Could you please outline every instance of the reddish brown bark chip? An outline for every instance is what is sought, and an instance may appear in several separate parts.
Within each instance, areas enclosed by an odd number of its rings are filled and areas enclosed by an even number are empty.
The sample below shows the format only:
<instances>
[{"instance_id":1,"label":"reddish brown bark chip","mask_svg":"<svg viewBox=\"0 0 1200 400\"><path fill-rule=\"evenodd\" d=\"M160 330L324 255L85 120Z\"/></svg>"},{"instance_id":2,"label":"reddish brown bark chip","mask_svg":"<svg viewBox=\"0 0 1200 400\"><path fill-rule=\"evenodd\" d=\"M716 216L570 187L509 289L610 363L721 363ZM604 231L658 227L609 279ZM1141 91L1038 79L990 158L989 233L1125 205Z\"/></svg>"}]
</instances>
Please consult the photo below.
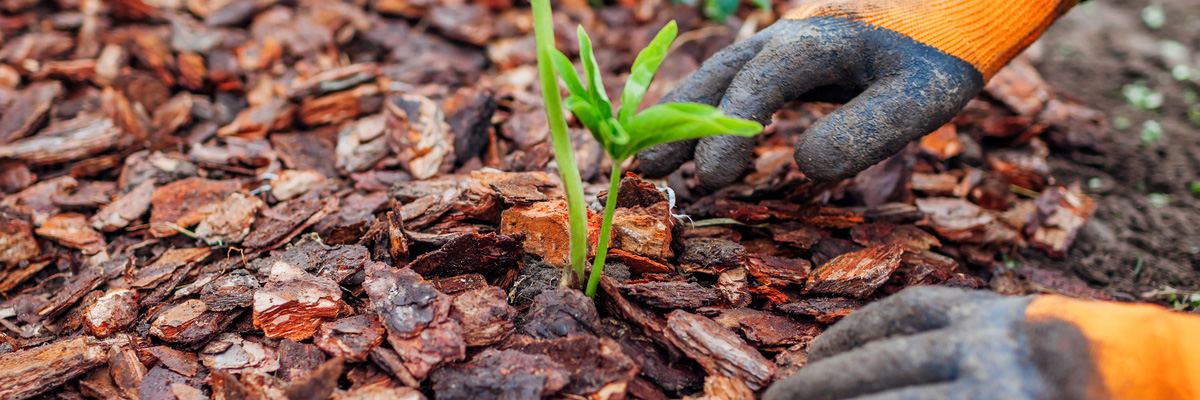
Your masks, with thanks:
<instances>
[{"instance_id":1,"label":"reddish brown bark chip","mask_svg":"<svg viewBox=\"0 0 1200 400\"><path fill-rule=\"evenodd\" d=\"M200 357L205 365L210 369L229 373L258 373L269 374L279 369L280 365L276 351L259 343L247 340L234 333L224 333L205 347L200 353Z\"/></svg>"},{"instance_id":2,"label":"reddish brown bark chip","mask_svg":"<svg viewBox=\"0 0 1200 400\"><path fill-rule=\"evenodd\" d=\"M83 374L107 361L107 347L85 337L78 337L72 340L58 342L50 345L17 351L0 355L0 398L11 399L21 399L30 398L51 390Z\"/></svg>"},{"instance_id":3,"label":"reddish brown bark chip","mask_svg":"<svg viewBox=\"0 0 1200 400\"><path fill-rule=\"evenodd\" d=\"M314 276L286 262L277 261L272 265L268 280L262 288L254 292L253 311L253 321L255 326L263 330L264 334L271 338L284 337L294 340L302 340L311 337L318 326L326 320L337 316L342 293L336 282L328 278Z\"/></svg>"},{"instance_id":4,"label":"reddish brown bark chip","mask_svg":"<svg viewBox=\"0 0 1200 400\"><path fill-rule=\"evenodd\" d=\"M81 214L73 213L59 214L51 217L36 230L37 235L49 238L64 246L81 250L85 254L93 254L103 250L105 246L104 236L90 227L87 222L87 217Z\"/></svg>"},{"instance_id":5,"label":"reddish brown bark chip","mask_svg":"<svg viewBox=\"0 0 1200 400\"><path fill-rule=\"evenodd\" d=\"M147 373L146 369L139 359L136 351L126 347L113 346L109 351L108 362L109 370L114 382L119 390L127 397L131 398L138 397L138 389L140 385Z\"/></svg>"},{"instance_id":6,"label":"reddish brown bark chip","mask_svg":"<svg viewBox=\"0 0 1200 400\"><path fill-rule=\"evenodd\" d=\"M188 178L164 185L153 192L151 201L152 207L150 220L151 226L150 232L157 237L165 237L174 235L179 232L169 225L172 224L186 228L201 222L208 213L214 212L215 208L205 206L212 204L218 204L226 199L229 194L238 189L240 185L236 182L230 181L218 181L201 178Z\"/></svg>"},{"instance_id":7,"label":"reddish brown bark chip","mask_svg":"<svg viewBox=\"0 0 1200 400\"><path fill-rule=\"evenodd\" d=\"M621 180L618 191L617 207L622 208L645 207L650 207L658 203L668 201L668 197L652 183L648 182L642 180L632 173L627 173ZM598 201L604 203L607 198L607 191L598 195Z\"/></svg>"},{"instance_id":8,"label":"reddish brown bark chip","mask_svg":"<svg viewBox=\"0 0 1200 400\"><path fill-rule=\"evenodd\" d=\"M906 251L918 252L942 245L936 237L912 225L896 225L885 222L875 222L856 226L850 230L851 236L856 243L865 246L892 244L901 244Z\"/></svg>"},{"instance_id":9,"label":"reddish brown bark chip","mask_svg":"<svg viewBox=\"0 0 1200 400\"><path fill-rule=\"evenodd\" d=\"M135 271L131 277L131 286L138 288L153 288L168 278L180 267L189 263L201 261L210 254L211 249L206 247L190 248L172 249L167 251L151 264Z\"/></svg>"},{"instance_id":10,"label":"reddish brown bark chip","mask_svg":"<svg viewBox=\"0 0 1200 400\"><path fill-rule=\"evenodd\" d=\"M613 248L608 251L607 257L612 260L626 265L632 274L636 275L651 274L672 274L676 272L674 267L666 264L661 263L649 258L618 249Z\"/></svg>"},{"instance_id":11,"label":"reddish brown bark chip","mask_svg":"<svg viewBox=\"0 0 1200 400\"><path fill-rule=\"evenodd\" d=\"M7 144L0 145L0 158L10 158L24 161L33 165L52 165L82 159L105 151L122 144L123 132L111 119L94 114L82 114L74 119L63 121L54 121L48 126L36 135Z\"/></svg>"},{"instance_id":12,"label":"reddish brown bark chip","mask_svg":"<svg viewBox=\"0 0 1200 400\"><path fill-rule=\"evenodd\" d=\"M467 346L475 347L492 345L498 343L508 336L513 331L513 320L516 315L516 311L508 302L508 297L504 290L496 287L489 287L469 291L456 296L453 301L450 313L450 317L458 322L463 331L463 339Z\"/></svg>"},{"instance_id":13,"label":"reddish brown bark chip","mask_svg":"<svg viewBox=\"0 0 1200 400\"><path fill-rule=\"evenodd\" d=\"M776 310L793 315L810 316L815 317L818 322L829 324L835 322L843 317L860 308L866 304L864 301L855 299L835 297L823 297L817 298L805 299L790 303L777 306Z\"/></svg>"},{"instance_id":14,"label":"reddish brown bark chip","mask_svg":"<svg viewBox=\"0 0 1200 400\"><path fill-rule=\"evenodd\" d=\"M271 142L280 152L279 156L284 165L293 170L301 170L314 171L327 178L337 177L335 166L331 161L336 157L334 144L322 136L309 132L272 134L270 138Z\"/></svg>"},{"instance_id":15,"label":"reddish brown bark chip","mask_svg":"<svg viewBox=\"0 0 1200 400\"><path fill-rule=\"evenodd\" d=\"M28 219L7 208L0 208L0 264L13 265L41 254L35 238L32 226Z\"/></svg>"},{"instance_id":16,"label":"reddish brown bark chip","mask_svg":"<svg viewBox=\"0 0 1200 400\"><path fill-rule=\"evenodd\" d=\"M89 334L101 338L105 338L130 326L138 316L137 292L127 289L113 289L104 294L93 304L87 310L84 317L84 329Z\"/></svg>"},{"instance_id":17,"label":"reddish brown bark chip","mask_svg":"<svg viewBox=\"0 0 1200 400\"><path fill-rule=\"evenodd\" d=\"M1030 243L1053 257L1064 258L1078 231L1094 212L1096 208L1095 202L1076 188L1053 187L1045 190L1034 202L1037 207L1037 211L1026 224L1025 229L1030 238Z\"/></svg>"},{"instance_id":18,"label":"reddish brown bark chip","mask_svg":"<svg viewBox=\"0 0 1200 400\"><path fill-rule=\"evenodd\" d=\"M807 249L820 242L823 236L820 230L816 227L795 222L786 222L778 224L772 224L768 226L768 230L776 241L787 243L800 249Z\"/></svg>"},{"instance_id":19,"label":"reddish brown bark chip","mask_svg":"<svg viewBox=\"0 0 1200 400\"><path fill-rule=\"evenodd\" d=\"M775 365L767 360L755 349L747 344L739 337L711 319L681 310L675 310L668 315L667 330L668 338L690 358L698 362L708 374L725 376L742 380L753 390L761 389L769 383L775 371Z\"/></svg>"},{"instance_id":20,"label":"reddish brown bark chip","mask_svg":"<svg viewBox=\"0 0 1200 400\"><path fill-rule=\"evenodd\" d=\"M148 180L140 183L127 193L118 195L117 199L90 218L90 225L105 232L111 232L126 227L132 222L142 217L150 207L155 186L153 180Z\"/></svg>"},{"instance_id":21,"label":"reddish brown bark chip","mask_svg":"<svg viewBox=\"0 0 1200 400\"><path fill-rule=\"evenodd\" d=\"M30 135L46 121L49 111L57 99L62 95L63 89L62 83L56 80L48 80L34 83L22 91L12 102L13 106L7 109L0 117L0 144L9 143Z\"/></svg>"},{"instance_id":22,"label":"reddish brown bark chip","mask_svg":"<svg viewBox=\"0 0 1200 400\"><path fill-rule=\"evenodd\" d=\"M674 258L675 254L671 248L672 240L672 231L676 223L675 217L671 215L668 202L660 202L648 207L618 208L614 213L612 225L612 247L652 258L663 260Z\"/></svg>"},{"instance_id":23,"label":"reddish brown bark chip","mask_svg":"<svg viewBox=\"0 0 1200 400\"><path fill-rule=\"evenodd\" d=\"M544 355L561 365L570 375L567 385L562 389L563 393L600 398L609 398L618 393L622 394L626 392L629 384L640 371L630 358L622 353L620 345L611 339L592 335L570 335L565 337L547 340L531 338L527 336L516 336L506 344L507 348L535 355Z\"/></svg>"},{"instance_id":24,"label":"reddish brown bark chip","mask_svg":"<svg viewBox=\"0 0 1200 400\"><path fill-rule=\"evenodd\" d=\"M997 221L995 213L962 199L940 198L925 198L916 200L917 207L928 216L931 227L939 236L950 241L970 243L1012 243L1020 240L1019 235L1015 230Z\"/></svg>"},{"instance_id":25,"label":"reddish brown bark chip","mask_svg":"<svg viewBox=\"0 0 1200 400\"><path fill-rule=\"evenodd\" d=\"M721 299L716 289L705 287L696 282L678 281L667 281L665 282L650 282L627 284L618 284L617 287L629 297L639 301L649 306L661 309L693 309L713 305Z\"/></svg>"},{"instance_id":26,"label":"reddish brown bark chip","mask_svg":"<svg viewBox=\"0 0 1200 400\"><path fill-rule=\"evenodd\" d=\"M528 206L519 205L506 210L501 214L500 231L503 235L521 233L525 234L524 251L539 256L547 263L554 265L566 265L570 263L570 232L567 215L567 205L565 201L555 200L556 201L538 202ZM588 210L589 221L595 220L594 233L589 222L589 244L593 246L598 239L600 216Z\"/></svg>"},{"instance_id":27,"label":"reddish brown bark chip","mask_svg":"<svg viewBox=\"0 0 1200 400\"><path fill-rule=\"evenodd\" d=\"M196 236L207 243L216 245L233 244L239 243L249 235L251 227L259 210L265 206L264 202L257 197L240 192L232 192L223 202L210 204L211 210L201 209L208 213L199 224L195 231Z\"/></svg>"},{"instance_id":28,"label":"reddish brown bark chip","mask_svg":"<svg viewBox=\"0 0 1200 400\"><path fill-rule=\"evenodd\" d=\"M153 355L163 366L175 372L189 377L195 376L198 371L198 358L194 353L190 353L179 351L167 346L156 346L145 349L146 351Z\"/></svg>"},{"instance_id":29,"label":"reddish brown bark chip","mask_svg":"<svg viewBox=\"0 0 1200 400\"><path fill-rule=\"evenodd\" d=\"M809 277L806 286L807 292L848 296L861 298L883 285L894 271L900 266L901 257L904 251L900 245L879 245L839 256L816 268Z\"/></svg>"},{"instance_id":30,"label":"reddish brown bark chip","mask_svg":"<svg viewBox=\"0 0 1200 400\"><path fill-rule=\"evenodd\" d=\"M252 306L254 293L261 288L258 280L247 271L238 269L214 280L203 287L200 298L209 310L218 311L226 311L241 307Z\"/></svg>"},{"instance_id":31,"label":"reddish brown bark chip","mask_svg":"<svg viewBox=\"0 0 1200 400\"><path fill-rule=\"evenodd\" d=\"M745 308L736 309L705 309L700 312L710 315L713 320L730 330L738 333L749 343L757 347L779 349L798 344L808 344L817 337L823 329L820 324L809 322L801 322L791 318L769 312Z\"/></svg>"},{"instance_id":32,"label":"reddish brown bark chip","mask_svg":"<svg viewBox=\"0 0 1200 400\"><path fill-rule=\"evenodd\" d=\"M376 263L369 266L364 287L388 333L387 340L400 358L405 369L415 380L422 380L436 367L445 362L457 361L465 356L466 346L462 338L462 328L449 315L452 299L438 291L409 268L394 272L386 264Z\"/></svg>"},{"instance_id":33,"label":"reddish brown bark chip","mask_svg":"<svg viewBox=\"0 0 1200 400\"><path fill-rule=\"evenodd\" d=\"M427 179L436 175L444 164L453 160L454 147L453 134L445 121L442 111L434 101L416 94L404 94L390 97L384 103L385 113L388 117L387 125L392 133L392 139L398 146L398 157L415 179Z\"/></svg>"},{"instance_id":34,"label":"reddish brown bark chip","mask_svg":"<svg viewBox=\"0 0 1200 400\"><path fill-rule=\"evenodd\" d=\"M470 362L438 370L432 376L434 392L439 399L532 399L543 398L555 394L566 386L571 377L561 364L557 363L549 356L541 354L530 354L513 350L500 350L488 349L472 358Z\"/></svg>"},{"instance_id":35,"label":"reddish brown bark chip","mask_svg":"<svg viewBox=\"0 0 1200 400\"><path fill-rule=\"evenodd\" d=\"M382 343L385 332L383 327L375 317L366 314L362 314L323 323L319 328L314 338L314 343L325 352L334 357L341 357L350 362L360 362L365 361L374 347Z\"/></svg>"},{"instance_id":36,"label":"reddish brown bark chip","mask_svg":"<svg viewBox=\"0 0 1200 400\"><path fill-rule=\"evenodd\" d=\"M802 284L806 282L811 268L811 263L801 259L790 259L758 254L754 254L747 257L746 270L757 281L765 285L781 288L790 285Z\"/></svg>"},{"instance_id":37,"label":"reddish brown bark chip","mask_svg":"<svg viewBox=\"0 0 1200 400\"><path fill-rule=\"evenodd\" d=\"M518 266L518 261L523 255L524 234L501 235L490 233L484 235L470 233L451 240L439 249L416 258L410 265L412 270L426 277L441 276L453 276L468 273L480 273L493 278L502 275Z\"/></svg>"},{"instance_id":38,"label":"reddish brown bark chip","mask_svg":"<svg viewBox=\"0 0 1200 400\"><path fill-rule=\"evenodd\" d=\"M26 188L35 183L37 177L29 168L25 163L14 161L0 161L0 193L4 193L9 194L18 192Z\"/></svg>"},{"instance_id":39,"label":"reddish brown bark chip","mask_svg":"<svg viewBox=\"0 0 1200 400\"><path fill-rule=\"evenodd\" d=\"M487 288L488 284L484 276L480 274L466 274L445 278L439 277L434 279L433 283L436 289L441 292L450 295L456 295L468 291Z\"/></svg>"}]
</instances>

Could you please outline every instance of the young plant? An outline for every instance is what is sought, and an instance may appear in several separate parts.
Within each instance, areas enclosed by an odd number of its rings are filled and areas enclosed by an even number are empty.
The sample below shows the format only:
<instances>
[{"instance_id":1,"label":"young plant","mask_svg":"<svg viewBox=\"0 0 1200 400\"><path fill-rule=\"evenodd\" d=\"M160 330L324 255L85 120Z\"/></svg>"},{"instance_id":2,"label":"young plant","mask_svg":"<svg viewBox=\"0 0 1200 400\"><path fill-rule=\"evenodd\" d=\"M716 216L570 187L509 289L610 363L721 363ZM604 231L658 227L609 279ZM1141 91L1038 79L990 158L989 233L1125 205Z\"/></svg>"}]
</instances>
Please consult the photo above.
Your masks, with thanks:
<instances>
[{"instance_id":1,"label":"young plant","mask_svg":"<svg viewBox=\"0 0 1200 400\"><path fill-rule=\"evenodd\" d=\"M569 92L565 105L590 132L612 159L610 185L604 211L596 256L585 292L589 296L593 296L601 278L610 236L612 219L617 200L621 164L630 157L647 148L664 143L724 134L752 136L762 132L763 126L757 122L725 116L717 107L696 103L668 103L651 106L641 112L637 111L657 69L664 59L677 33L676 23L671 20L636 57L621 97L621 106L615 113L605 91L589 37L581 25L577 30L581 60L586 81L581 80L569 58L561 52L554 49L552 59ZM547 85L543 76L544 95ZM559 151L556 140L556 157Z\"/></svg>"},{"instance_id":2,"label":"young plant","mask_svg":"<svg viewBox=\"0 0 1200 400\"><path fill-rule=\"evenodd\" d=\"M564 268L562 282L564 286L584 277L587 252L587 213L579 170L575 160L569 135L562 108L562 101L552 57L556 51L551 11L549 0L532 0L531 4L533 12L539 74L545 108L550 127L553 151L563 185L568 206L568 216L570 241L569 252L570 268Z\"/></svg>"}]
</instances>

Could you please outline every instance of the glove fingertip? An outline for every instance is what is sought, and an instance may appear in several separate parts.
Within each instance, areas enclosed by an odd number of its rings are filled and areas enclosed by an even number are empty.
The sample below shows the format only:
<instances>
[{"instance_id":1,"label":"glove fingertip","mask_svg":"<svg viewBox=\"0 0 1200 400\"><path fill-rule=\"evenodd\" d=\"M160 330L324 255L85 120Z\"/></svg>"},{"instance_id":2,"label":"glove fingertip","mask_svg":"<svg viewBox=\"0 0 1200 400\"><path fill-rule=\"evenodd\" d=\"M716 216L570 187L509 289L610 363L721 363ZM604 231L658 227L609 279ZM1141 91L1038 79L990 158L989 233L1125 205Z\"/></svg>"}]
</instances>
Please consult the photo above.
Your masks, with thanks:
<instances>
[{"instance_id":1,"label":"glove fingertip","mask_svg":"<svg viewBox=\"0 0 1200 400\"><path fill-rule=\"evenodd\" d=\"M643 175L648 178L659 178L664 177L672 173L690 158L695 142L695 141L674 142L658 145L642 151L636 155L640 169Z\"/></svg>"}]
</instances>

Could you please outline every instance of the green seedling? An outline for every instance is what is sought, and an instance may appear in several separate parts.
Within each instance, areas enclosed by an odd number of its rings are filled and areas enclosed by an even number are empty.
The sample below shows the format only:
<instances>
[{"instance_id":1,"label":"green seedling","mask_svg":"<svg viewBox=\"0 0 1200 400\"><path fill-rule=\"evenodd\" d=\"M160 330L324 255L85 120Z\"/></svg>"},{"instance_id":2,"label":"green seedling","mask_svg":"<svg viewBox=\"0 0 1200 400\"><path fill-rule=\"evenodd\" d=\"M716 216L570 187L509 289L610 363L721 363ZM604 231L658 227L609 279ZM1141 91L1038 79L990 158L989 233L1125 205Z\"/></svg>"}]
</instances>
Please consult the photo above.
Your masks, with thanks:
<instances>
[{"instance_id":1,"label":"green seedling","mask_svg":"<svg viewBox=\"0 0 1200 400\"><path fill-rule=\"evenodd\" d=\"M584 275L587 252L587 213L579 170L575 160L562 107L562 101L552 57L556 51L551 10L549 0L532 0L531 4L533 13L539 75L547 118L550 126L553 151L563 185L568 206L569 235L570 239L569 252L570 268L564 268L563 272L562 285L567 286Z\"/></svg>"},{"instance_id":2,"label":"green seedling","mask_svg":"<svg viewBox=\"0 0 1200 400\"><path fill-rule=\"evenodd\" d=\"M723 134L750 136L760 133L764 127L757 122L726 116L717 107L696 103L669 103L654 105L638 113L642 100L658 68L664 59L677 34L676 24L671 20L636 57L621 97L621 106L615 113L605 91L590 39L582 26L577 28L581 60L586 81L581 80L569 58L561 52L554 52L553 61L569 92L565 105L588 130L612 159L610 184L601 225L598 248L585 292L589 297L594 294L601 278L610 236L612 219L616 205L622 163L639 152L659 144Z\"/></svg>"},{"instance_id":3,"label":"green seedling","mask_svg":"<svg viewBox=\"0 0 1200 400\"><path fill-rule=\"evenodd\" d=\"M610 237L612 220L616 205L622 163L641 151L659 144L723 134L752 136L762 132L763 126L756 122L726 116L716 107L695 103L668 103L655 105L638 112L643 97L677 34L675 21L668 23L636 57L621 97L621 106L615 113L603 85L590 38L582 27L577 28L581 63L585 71L582 80L568 56L554 49L547 0L533 0L539 55L539 68L554 140L556 158L572 151L566 141L566 129L559 103L557 81L549 81L545 72L556 70L565 83L569 93L564 104L610 156L613 163L596 256L584 293L593 297L602 273ZM577 239L586 246L586 215L577 216L571 212L572 260ZM571 178L580 186L578 171L569 174L565 171L576 164L571 156L568 163L559 157L559 166L565 186ZM568 202L577 202L582 209L582 194L573 198L568 188ZM578 278L582 277L583 267L572 264ZM577 236L575 228L578 225L583 227ZM543 59L543 51L551 54Z\"/></svg>"}]
</instances>

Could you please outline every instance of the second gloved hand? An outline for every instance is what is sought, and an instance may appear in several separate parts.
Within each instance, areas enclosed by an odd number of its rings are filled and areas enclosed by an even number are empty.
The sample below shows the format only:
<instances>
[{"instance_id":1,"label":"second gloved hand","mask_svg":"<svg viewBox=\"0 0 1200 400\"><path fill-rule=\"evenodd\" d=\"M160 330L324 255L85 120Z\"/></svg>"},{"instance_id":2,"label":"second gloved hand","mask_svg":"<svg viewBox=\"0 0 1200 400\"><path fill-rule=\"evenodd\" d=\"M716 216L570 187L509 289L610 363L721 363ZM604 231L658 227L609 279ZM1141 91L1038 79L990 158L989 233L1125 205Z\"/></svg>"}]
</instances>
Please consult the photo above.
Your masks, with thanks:
<instances>
[{"instance_id":1,"label":"second gloved hand","mask_svg":"<svg viewBox=\"0 0 1200 400\"><path fill-rule=\"evenodd\" d=\"M813 179L828 180L847 178L896 153L909 142L949 122L1000 68L1035 39L1053 20L1075 4L1076 0L824 0L810 3L791 11L770 27L717 53L661 100L665 101L698 102L717 106L727 114L768 124L773 114L789 101L796 99L847 103L844 107L813 124L796 143L795 158L802 172ZM650 176L665 176L689 159L696 159L699 182L712 189L735 183L749 164L753 138L719 136L667 144L644 151L638 156L643 171Z\"/></svg>"}]
</instances>

